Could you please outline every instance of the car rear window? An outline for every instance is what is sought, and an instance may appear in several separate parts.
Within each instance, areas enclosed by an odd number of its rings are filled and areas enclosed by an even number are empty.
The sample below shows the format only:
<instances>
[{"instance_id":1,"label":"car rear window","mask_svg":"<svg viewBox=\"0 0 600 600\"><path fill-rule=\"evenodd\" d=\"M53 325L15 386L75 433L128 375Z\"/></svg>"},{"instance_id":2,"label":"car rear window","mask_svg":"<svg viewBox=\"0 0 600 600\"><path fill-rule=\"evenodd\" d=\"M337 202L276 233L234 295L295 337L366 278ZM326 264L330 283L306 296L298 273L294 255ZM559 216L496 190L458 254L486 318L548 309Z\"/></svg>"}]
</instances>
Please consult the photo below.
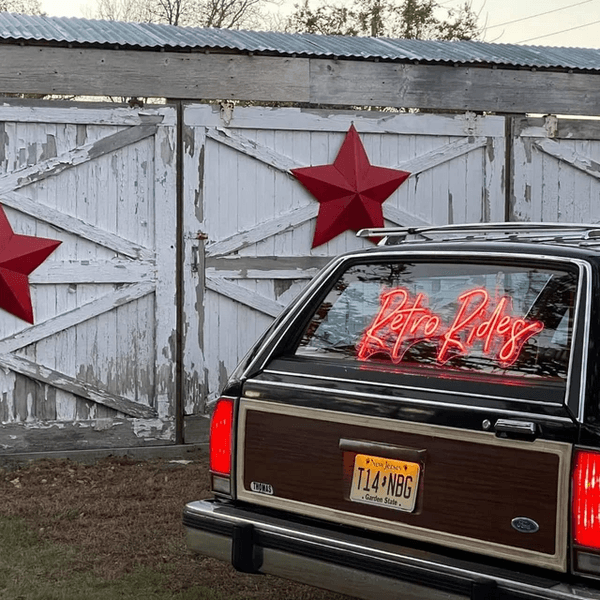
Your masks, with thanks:
<instances>
[{"instance_id":1,"label":"car rear window","mask_svg":"<svg viewBox=\"0 0 600 600\"><path fill-rule=\"evenodd\" d=\"M458 260L454 262L395 262L355 265L348 268L334 284L312 317L295 353L304 357L324 357L348 362L364 370L385 368L394 372L418 376L491 381L502 384L553 385L565 388L568 374L577 294L578 273L576 267L548 268L544 265L471 264Z\"/></svg>"}]
</instances>

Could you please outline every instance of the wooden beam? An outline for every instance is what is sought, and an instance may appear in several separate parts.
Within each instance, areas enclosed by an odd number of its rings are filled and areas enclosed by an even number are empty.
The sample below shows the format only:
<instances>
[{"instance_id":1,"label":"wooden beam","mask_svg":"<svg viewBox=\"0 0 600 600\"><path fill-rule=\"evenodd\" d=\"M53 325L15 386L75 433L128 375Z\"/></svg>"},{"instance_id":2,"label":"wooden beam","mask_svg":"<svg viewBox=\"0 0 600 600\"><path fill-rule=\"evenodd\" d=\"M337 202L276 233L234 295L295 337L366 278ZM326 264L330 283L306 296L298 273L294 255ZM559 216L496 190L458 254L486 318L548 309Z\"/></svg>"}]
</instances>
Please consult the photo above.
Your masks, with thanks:
<instances>
[{"instance_id":1,"label":"wooden beam","mask_svg":"<svg viewBox=\"0 0 600 600\"><path fill-rule=\"evenodd\" d=\"M0 203L51 225L126 256L135 259L152 260L155 254L153 250L142 246L113 233L103 230L80 219L35 201L20 192L0 192Z\"/></svg>"},{"instance_id":2,"label":"wooden beam","mask_svg":"<svg viewBox=\"0 0 600 600\"><path fill-rule=\"evenodd\" d=\"M156 286L155 282L144 282L128 286L124 286L114 292L98 298L88 303L56 316L43 322L34 325L0 340L0 354L12 352L39 341L66 329L100 315L118 307L143 297L155 291Z\"/></svg>"},{"instance_id":3,"label":"wooden beam","mask_svg":"<svg viewBox=\"0 0 600 600\"><path fill-rule=\"evenodd\" d=\"M116 259L108 260L55 261L47 261L28 277L31 284L75 284L136 283L144 281L156 281L156 264L151 261L132 261Z\"/></svg>"},{"instance_id":4,"label":"wooden beam","mask_svg":"<svg viewBox=\"0 0 600 600\"><path fill-rule=\"evenodd\" d=\"M62 454L74 460L84 451L90 458L96 455L96 460L103 455L138 456L138 450L144 452L158 452L163 449L169 451L178 447L174 445L172 433L173 427L172 419L153 419L149 427L140 427L135 420L122 418L96 419L70 421L45 421L42 427L36 428L26 422L18 423L3 423L0 429L0 447L3 451L0 455L0 465L18 465L21 460L58 457ZM53 451L48 453L49 447Z\"/></svg>"},{"instance_id":5,"label":"wooden beam","mask_svg":"<svg viewBox=\"0 0 600 600\"><path fill-rule=\"evenodd\" d=\"M287 270L264 270L260 269L254 270L227 270L224 268L207 268L205 272L206 277L210 279L255 279L259 280L263 279L274 280L311 280L319 271L318 269L296 270L291 269Z\"/></svg>"},{"instance_id":6,"label":"wooden beam","mask_svg":"<svg viewBox=\"0 0 600 600\"><path fill-rule=\"evenodd\" d=\"M480 67L390 63L362 61L311 59L310 79L311 85L310 102L328 104L389 106L426 109L445 109L524 114L531 112L570 115L600 115L600 97L597 93L600 73L589 74Z\"/></svg>"},{"instance_id":7,"label":"wooden beam","mask_svg":"<svg viewBox=\"0 0 600 600\"><path fill-rule=\"evenodd\" d=\"M186 106L185 122L188 127L222 128L226 122L227 127L238 131L246 129L264 130L267 122L269 130L305 132L324 131L347 133L350 120L354 124L359 134L366 133L427 136L438 135L443 132L443 136L505 137L505 117L489 115L482 116L471 112L465 112L458 114L402 113L402 117L398 119L398 113L363 110L309 110L302 108L290 107L283 111L274 110L270 107L260 106L249 106L239 110L234 109L227 116L212 105L202 104L191 104Z\"/></svg>"},{"instance_id":8,"label":"wooden beam","mask_svg":"<svg viewBox=\"0 0 600 600\"><path fill-rule=\"evenodd\" d=\"M208 244L206 248L206 256L211 257L224 256L255 244L267 238L290 230L304 223L317 216L319 204L316 201L303 207L297 209L264 223L260 223L249 230L243 231L223 240Z\"/></svg>"},{"instance_id":9,"label":"wooden beam","mask_svg":"<svg viewBox=\"0 0 600 600\"><path fill-rule=\"evenodd\" d=\"M231 277L264 278L289 278L281 273L296 273L292 278L299 277L306 271L318 271L331 261L331 257L327 256L263 256L251 257L234 254L226 257L217 258L207 257L205 264L205 269L212 269L216 272L221 272L218 276L227 278ZM224 275L225 272L237 273L239 275ZM257 272L256 277L250 276L250 272Z\"/></svg>"},{"instance_id":10,"label":"wooden beam","mask_svg":"<svg viewBox=\"0 0 600 600\"><path fill-rule=\"evenodd\" d=\"M268 101L275 93L298 102L309 101L308 61L303 59L217 54L90 49L79 48L75 49L32 46L15 46L3 44L0 65L0 91L5 92L67 94L90 96L120 96L163 97L175 99L242 99Z\"/></svg>"},{"instance_id":11,"label":"wooden beam","mask_svg":"<svg viewBox=\"0 0 600 600\"><path fill-rule=\"evenodd\" d=\"M255 159L288 175L293 178L292 169L307 166L287 156L275 152L270 148L235 132L222 128L207 128L206 137L212 139ZM440 147L392 167L398 169L407 171L414 175L422 173L439 165L486 145L488 141L487 137L478 136L459 139L448 143Z\"/></svg>"},{"instance_id":12,"label":"wooden beam","mask_svg":"<svg viewBox=\"0 0 600 600\"><path fill-rule=\"evenodd\" d=\"M532 145L548 155L566 163L579 170L596 179L600 179L600 163L586 156L581 155L575 150L552 140L546 139L541 139L535 141Z\"/></svg>"},{"instance_id":13,"label":"wooden beam","mask_svg":"<svg viewBox=\"0 0 600 600\"><path fill-rule=\"evenodd\" d=\"M284 173L292 177L291 170L305 165L300 164L286 156L276 152L268 147L227 129L221 128L207 128L206 137L216 141L236 150Z\"/></svg>"},{"instance_id":14,"label":"wooden beam","mask_svg":"<svg viewBox=\"0 0 600 600\"><path fill-rule=\"evenodd\" d=\"M220 277L206 277L206 288L269 316L276 318L285 307L285 305L270 299Z\"/></svg>"},{"instance_id":15,"label":"wooden beam","mask_svg":"<svg viewBox=\"0 0 600 600\"><path fill-rule=\"evenodd\" d=\"M111 153L142 140L154 136L159 126L154 125L137 125L82 146L56 157L49 158L38 163L0 176L0 194L14 191L36 182L61 173L66 170L80 165L107 154Z\"/></svg>"},{"instance_id":16,"label":"wooden beam","mask_svg":"<svg viewBox=\"0 0 600 600\"><path fill-rule=\"evenodd\" d=\"M97 387L64 374L19 356L8 354L0 356L0 366L40 382L118 411L129 416L140 418L151 418L156 417L156 411L148 406L108 392Z\"/></svg>"},{"instance_id":17,"label":"wooden beam","mask_svg":"<svg viewBox=\"0 0 600 600\"><path fill-rule=\"evenodd\" d=\"M118 103L104 104L91 102L84 105L80 102L49 100L33 100L18 98L3 98L0 108L0 120L7 122L47 123L64 124L99 125L134 126L143 124L148 125L154 124L164 126L175 126L175 110L171 107L163 107L155 108L147 106L138 110L133 110L128 106L124 107Z\"/></svg>"},{"instance_id":18,"label":"wooden beam","mask_svg":"<svg viewBox=\"0 0 600 600\"><path fill-rule=\"evenodd\" d=\"M413 176L417 175L460 156L487 145L487 137L477 137L475 138L465 138L453 141L426 153L419 155L412 159L403 162L392 168L408 171Z\"/></svg>"},{"instance_id":19,"label":"wooden beam","mask_svg":"<svg viewBox=\"0 0 600 600\"><path fill-rule=\"evenodd\" d=\"M206 53L187 53L5 45L0 63L0 91L12 93L25 93L159 97L190 100L225 99L323 104L334 106L368 106L416 107L420 109L490 111L502 113L547 113L571 115L600 115L600 96L597 92L600 73L574 73L481 67L392 63L360 60L339 60Z\"/></svg>"},{"instance_id":20,"label":"wooden beam","mask_svg":"<svg viewBox=\"0 0 600 600\"><path fill-rule=\"evenodd\" d=\"M422 218L412 214L402 209L389 204L384 203L382 207L384 219L385 219L398 226L423 227L432 225L432 223Z\"/></svg>"}]
</instances>

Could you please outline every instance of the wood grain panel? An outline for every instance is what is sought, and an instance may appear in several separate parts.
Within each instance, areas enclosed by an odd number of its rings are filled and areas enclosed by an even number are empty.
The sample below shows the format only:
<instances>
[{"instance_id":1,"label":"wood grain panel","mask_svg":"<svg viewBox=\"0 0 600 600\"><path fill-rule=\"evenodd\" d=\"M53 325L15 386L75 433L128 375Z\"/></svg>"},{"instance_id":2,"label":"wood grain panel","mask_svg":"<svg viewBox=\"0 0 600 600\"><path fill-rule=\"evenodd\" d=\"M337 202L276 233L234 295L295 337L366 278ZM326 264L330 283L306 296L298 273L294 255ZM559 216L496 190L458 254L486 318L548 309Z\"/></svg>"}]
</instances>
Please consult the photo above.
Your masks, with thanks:
<instances>
[{"instance_id":1,"label":"wood grain panel","mask_svg":"<svg viewBox=\"0 0 600 600\"><path fill-rule=\"evenodd\" d=\"M252 481L272 484L277 497L351 513L399 522L426 529L551 554L555 553L556 511L558 485L559 457L553 454L526 449L483 444L440 437L378 429L279 414L272 414L249 410L246 421L244 486L249 490ZM428 450L420 484L417 510L410 514L380 507L350 502L348 498L354 453L340 451L339 442L342 437ZM527 535L517 532L511 526L511 519L522 515L534 519L540 526L539 533Z\"/></svg>"}]
</instances>

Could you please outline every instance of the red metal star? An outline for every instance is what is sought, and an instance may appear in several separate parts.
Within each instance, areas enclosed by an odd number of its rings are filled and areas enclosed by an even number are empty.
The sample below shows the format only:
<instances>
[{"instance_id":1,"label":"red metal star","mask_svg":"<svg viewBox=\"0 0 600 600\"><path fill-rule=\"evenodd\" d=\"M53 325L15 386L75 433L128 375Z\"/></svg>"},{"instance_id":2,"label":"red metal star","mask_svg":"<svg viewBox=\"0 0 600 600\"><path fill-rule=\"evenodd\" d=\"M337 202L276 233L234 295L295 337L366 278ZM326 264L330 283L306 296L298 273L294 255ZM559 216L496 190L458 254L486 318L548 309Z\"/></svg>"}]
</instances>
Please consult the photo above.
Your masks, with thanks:
<instances>
[{"instance_id":1,"label":"red metal star","mask_svg":"<svg viewBox=\"0 0 600 600\"><path fill-rule=\"evenodd\" d=\"M35 269L60 245L60 241L16 234L12 229L2 206L0 204L0 307L14 315L28 322L33 323L33 312L30 295L28 275Z\"/></svg>"},{"instance_id":2,"label":"red metal star","mask_svg":"<svg viewBox=\"0 0 600 600\"><path fill-rule=\"evenodd\" d=\"M312 248L325 243L347 230L357 231L363 228L384 227L382 204L409 176L409 172L371 165L355 127L352 124L333 164L293 169L292 173L315 198L320 204Z\"/></svg>"}]
</instances>

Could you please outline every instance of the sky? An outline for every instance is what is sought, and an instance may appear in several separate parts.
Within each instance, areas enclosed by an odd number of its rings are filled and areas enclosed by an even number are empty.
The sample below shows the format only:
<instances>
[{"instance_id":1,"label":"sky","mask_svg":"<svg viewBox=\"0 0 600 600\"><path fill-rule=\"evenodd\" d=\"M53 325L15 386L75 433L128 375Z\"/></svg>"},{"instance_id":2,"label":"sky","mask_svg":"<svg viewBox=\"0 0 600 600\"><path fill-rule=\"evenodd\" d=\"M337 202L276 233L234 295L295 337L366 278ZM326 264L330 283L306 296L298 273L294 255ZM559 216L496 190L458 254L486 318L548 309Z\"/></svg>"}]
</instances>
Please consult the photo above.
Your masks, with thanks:
<instances>
[{"instance_id":1,"label":"sky","mask_svg":"<svg viewBox=\"0 0 600 600\"><path fill-rule=\"evenodd\" d=\"M600 48L600 0L471 0L473 10L479 14L479 23L486 28L483 37L484 41L500 43L521 43L532 45ZM94 0L41 0L42 8L49 16L86 17L93 13ZM445 8L458 7L465 0L437 0ZM295 0L285 0L284 5L293 6Z\"/></svg>"}]
</instances>

